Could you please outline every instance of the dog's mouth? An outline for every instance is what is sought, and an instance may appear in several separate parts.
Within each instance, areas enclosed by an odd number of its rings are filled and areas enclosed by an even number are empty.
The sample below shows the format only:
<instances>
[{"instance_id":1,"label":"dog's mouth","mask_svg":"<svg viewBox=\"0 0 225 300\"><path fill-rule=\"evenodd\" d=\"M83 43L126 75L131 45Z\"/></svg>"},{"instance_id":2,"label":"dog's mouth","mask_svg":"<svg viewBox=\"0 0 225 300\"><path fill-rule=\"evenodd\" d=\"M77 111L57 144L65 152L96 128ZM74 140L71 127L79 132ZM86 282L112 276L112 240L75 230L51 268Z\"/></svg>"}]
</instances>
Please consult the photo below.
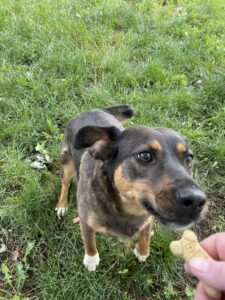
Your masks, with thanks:
<instances>
[{"instance_id":1,"label":"dog's mouth","mask_svg":"<svg viewBox=\"0 0 225 300\"><path fill-rule=\"evenodd\" d=\"M195 222L193 220L189 219L183 219L169 218L164 216L154 209L150 203L149 200L145 199L143 199L141 203L142 203L142 205L147 211L158 219L163 225L168 226L172 228L175 228L180 230L184 230L189 228L193 226Z\"/></svg>"}]
</instances>

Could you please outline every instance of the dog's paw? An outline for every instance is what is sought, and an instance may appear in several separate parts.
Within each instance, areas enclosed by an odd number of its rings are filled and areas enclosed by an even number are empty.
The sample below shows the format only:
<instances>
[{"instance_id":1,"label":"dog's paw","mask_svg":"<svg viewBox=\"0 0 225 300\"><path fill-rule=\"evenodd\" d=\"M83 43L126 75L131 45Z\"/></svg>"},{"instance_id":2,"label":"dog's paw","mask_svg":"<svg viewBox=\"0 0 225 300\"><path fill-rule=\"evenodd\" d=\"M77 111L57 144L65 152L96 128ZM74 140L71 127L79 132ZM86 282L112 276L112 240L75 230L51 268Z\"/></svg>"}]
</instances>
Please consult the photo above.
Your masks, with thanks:
<instances>
[{"instance_id":1,"label":"dog's paw","mask_svg":"<svg viewBox=\"0 0 225 300\"><path fill-rule=\"evenodd\" d=\"M138 252L136 248L134 250L134 255L138 258L139 262L145 262L149 255L142 255Z\"/></svg>"},{"instance_id":2,"label":"dog's paw","mask_svg":"<svg viewBox=\"0 0 225 300\"><path fill-rule=\"evenodd\" d=\"M99 255L97 252L97 254L93 256L89 256L88 254L85 254L84 258L83 263L88 270L91 271L95 271L100 261Z\"/></svg>"},{"instance_id":3,"label":"dog's paw","mask_svg":"<svg viewBox=\"0 0 225 300\"><path fill-rule=\"evenodd\" d=\"M67 207L56 207L55 210L59 220L62 218L60 217L64 217L63 216L68 209Z\"/></svg>"}]
</instances>

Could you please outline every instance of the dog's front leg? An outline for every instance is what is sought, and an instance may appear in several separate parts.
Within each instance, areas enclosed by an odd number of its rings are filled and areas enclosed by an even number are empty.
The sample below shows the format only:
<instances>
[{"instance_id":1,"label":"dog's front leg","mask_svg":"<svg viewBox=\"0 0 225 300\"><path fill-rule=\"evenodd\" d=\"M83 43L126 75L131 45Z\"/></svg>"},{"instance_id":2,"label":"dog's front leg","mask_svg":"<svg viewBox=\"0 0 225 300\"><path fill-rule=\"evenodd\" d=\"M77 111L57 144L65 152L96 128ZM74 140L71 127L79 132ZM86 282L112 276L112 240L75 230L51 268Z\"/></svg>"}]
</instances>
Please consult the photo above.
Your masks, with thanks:
<instances>
[{"instance_id":1,"label":"dog's front leg","mask_svg":"<svg viewBox=\"0 0 225 300\"><path fill-rule=\"evenodd\" d=\"M70 182L72 178L75 174L74 166L73 165L72 158L70 154L67 146L64 146L61 152L61 166L60 170L61 182L61 192L59 200L55 209L57 211L57 215L60 220L63 215L64 215L67 210L68 196L70 184Z\"/></svg>"},{"instance_id":2,"label":"dog's front leg","mask_svg":"<svg viewBox=\"0 0 225 300\"><path fill-rule=\"evenodd\" d=\"M96 232L89 226L85 223L81 221L80 220L80 225L83 241L84 242L85 254L84 258L83 263L88 270L91 271L95 271L95 270L98 265L100 260L98 252L96 248Z\"/></svg>"},{"instance_id":3,"label":"dog's front leg","mask_svg":"<svg viewBox=\"0 0 225 300\"><path fill-rule=\"evenodd\" d=\"M139 238L138 241L135 246L134 253L140 262L146 261L147 257L149 256L150 250L150 239L153 234L151 230L154 222L154 217L152 217L150 221L144 228L140 230L139 234Z\"/></svg>"}]
</instances>

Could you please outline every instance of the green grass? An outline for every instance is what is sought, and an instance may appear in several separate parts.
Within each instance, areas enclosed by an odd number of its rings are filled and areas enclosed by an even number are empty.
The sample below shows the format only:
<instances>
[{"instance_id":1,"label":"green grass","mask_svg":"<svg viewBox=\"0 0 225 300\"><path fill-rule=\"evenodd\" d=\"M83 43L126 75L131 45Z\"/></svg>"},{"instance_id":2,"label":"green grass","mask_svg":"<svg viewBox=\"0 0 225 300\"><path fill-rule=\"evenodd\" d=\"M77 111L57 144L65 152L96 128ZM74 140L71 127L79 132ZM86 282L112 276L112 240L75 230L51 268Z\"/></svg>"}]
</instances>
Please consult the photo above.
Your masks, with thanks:
<instances>
[{"instance_id":1,"label":"green grass","mask_svg":"<svg viewBox=\"0 0 225 300\"><path fill-rule=\"evenodd\" d=\"M195 229L202 238L213 232L224 230L225 184L224 172L225 142L224 129L225 121L225 105L224 10L224 0L206 1L170 0L164 7L161 1L146 1L60 0L56 1L2 0L0 14L0 209L0 258L2 262L0 276L0 299L120 299L124 300L139 299L192 299L195 281L184 273L182 263L171 255L168 248L170 241L180 235L157 224L152 242L151 255L145 264L138 264L132 253L133 241L98 234L97 241L102 263L94 274L87 272L82 265L83 247L78 225L72 224L72 217L76 214L75 185L70 192L70 211L62 221L57 220L54 209L60 192L59 163L60 142L65 124L72 116L87 109L124 103L136 106L137 115L127 126L142 125L170 127L189 137L195 156L195 177L208 193L210 204L209 215ZM37 153L37 144L41 152L45 151L54 159L47 170L34 170L29 166Z\"/></svg>"}]
</instances>

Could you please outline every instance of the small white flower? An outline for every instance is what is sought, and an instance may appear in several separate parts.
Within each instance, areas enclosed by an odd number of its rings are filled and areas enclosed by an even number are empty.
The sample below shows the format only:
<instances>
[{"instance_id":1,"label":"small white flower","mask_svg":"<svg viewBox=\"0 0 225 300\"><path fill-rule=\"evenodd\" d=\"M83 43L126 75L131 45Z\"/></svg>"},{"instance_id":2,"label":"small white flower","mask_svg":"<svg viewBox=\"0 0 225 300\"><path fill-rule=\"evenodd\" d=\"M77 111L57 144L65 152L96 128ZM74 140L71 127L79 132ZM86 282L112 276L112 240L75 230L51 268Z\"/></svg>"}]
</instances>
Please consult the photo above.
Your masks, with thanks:
<instances>
[{"instance_id":1,"label":"small white flower","mask_svg":"<svg viewBox=\"0 0 225 300\"><path fill-rule=\"evenodd\" d=\"M37 161L35 161L31 163L31 167L35 169L45 169L46 167L44 164L44 163Z\"/></svg>"},{"instance_id":2,"label":"small white flower","mask_svg":"<svg viewBox=\"0 0 225 300\"><path fill-rule=\"evenodd\" d=\"M0 249L0 253L2 253L6 251L7 251L7 246L5 244L1 244Z\"/></svg>"},{"instance_id":3,"label":"small white flower","mask_svg":"<svg viewBox=\"0 0 225 300\"><path fill-rule=\"evenodd\" d=\"M45 162L48 163L52 163L53 161L53 160L47 153L45 156Z\"/></svg>"},{"instance_id":4,"label":"small white flower","mask_svg":"<svg viewBox=\"0 0 225 300\"><path fill-rule=\"evenodd\" d=\"M45 158L42 156L38 154L39 155L35 155L36 158L38 162L42 162L43 164L45 162Z\"/></svg>"}]
</instances>

